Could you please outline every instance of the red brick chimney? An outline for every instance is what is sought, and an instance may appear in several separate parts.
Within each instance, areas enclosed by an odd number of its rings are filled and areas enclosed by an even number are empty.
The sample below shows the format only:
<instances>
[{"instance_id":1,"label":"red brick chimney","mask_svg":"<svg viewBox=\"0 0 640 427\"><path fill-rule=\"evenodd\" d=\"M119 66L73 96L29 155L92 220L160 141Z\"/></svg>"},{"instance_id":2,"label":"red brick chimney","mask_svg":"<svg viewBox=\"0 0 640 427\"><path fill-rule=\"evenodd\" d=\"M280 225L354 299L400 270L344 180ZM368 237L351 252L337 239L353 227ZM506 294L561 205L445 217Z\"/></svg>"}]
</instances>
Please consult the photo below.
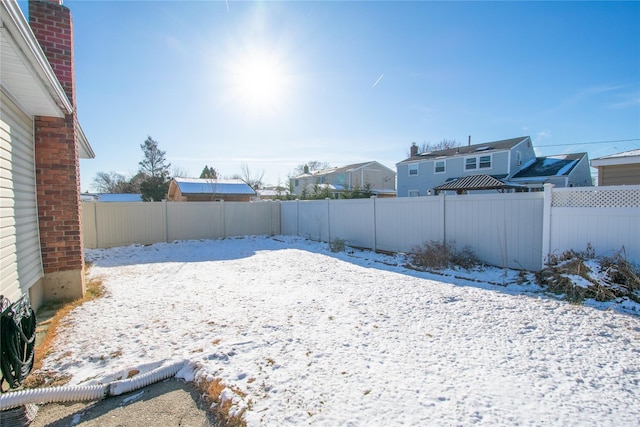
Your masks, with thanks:
<instances>
[{"instance_id":1,"label":"red brick chimney","mask_svg":"<svg viewBox=\"0 0 640 427\"><path fill-rule=\"evenodd\" d=\"M84 266L80 204L80 182L76 111L65 114L64 118L38 116L34 117L37 196L41 247L44 271L43 295L44 301L67 300L83 296L85 291ZM73 26L69 9L61 5L62 1L29 0L29 23L56 76L75 110L75 91L73 53Z\"/></svg>"},{"instance_id":2,"label":"red brick chimney","mask_svg":"<svg viewBox=\"0 0 640 427\"><path fill-rule=\"evenodd\" d=\"M418 147L415 142L411 144L410 151L410 156L413 157L417 156L418 152Z\"/></svg>"}]
</instances>

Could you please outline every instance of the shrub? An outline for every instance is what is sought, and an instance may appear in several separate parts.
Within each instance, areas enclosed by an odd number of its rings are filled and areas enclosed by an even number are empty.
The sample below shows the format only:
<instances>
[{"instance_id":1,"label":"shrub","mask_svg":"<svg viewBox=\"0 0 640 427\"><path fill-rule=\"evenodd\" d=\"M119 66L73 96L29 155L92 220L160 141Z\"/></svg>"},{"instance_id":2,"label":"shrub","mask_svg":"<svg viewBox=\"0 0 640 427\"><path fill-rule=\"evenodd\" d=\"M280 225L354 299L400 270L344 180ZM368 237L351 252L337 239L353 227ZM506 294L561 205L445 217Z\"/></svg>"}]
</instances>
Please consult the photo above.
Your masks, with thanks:
<instances>
[{"instance_id":1,"label":"shrub","mask_svg":"<svg viewBox=\"0 0 640 427\"><path fill-rule=\"evenodd\" d=\"M335 253L338 252L344 252L346 244L345 239L335 238L329 243L329 247L330 251Z\"/></svg>"},{"instance_id":2,"label":"shrub","mask_svg":"<svg viewBox=\"0 0 640 427\"><path fill-rule=\"evenodd\" d=\"M441 269L450 268L456 266L466 269L470 269L478 265L479 261L469 246L465 246L461 251L456 249L455 241L448 242L432 240L421 245L414 247L409 255L410 262L414 267L422 269Z\"/></svg>"},{"instance_id":3,"label":"shrub","mask_svg":"<svg viewBox=\"0 0 640 427\"><path fill-rule=\"evenodd\" d=\"M627 298L640 304L640 297L637 293L640 288L640 273L637 266L627 261L624 255L624 247L612 257L595 258L595 249L588 243L586 250L581 252L569 250L557 255L550 255L545 268L536 274L536 279L538 283L546 287L550 292L563 294L566 300L579 303L587 299L593 299L597 301L610 301L619 298ZM577 285L571 276L580 276L585 282ZM585 262L590 260L597 260L589 264L598 271L593 271Z\"/></svg>"}]
</instances>

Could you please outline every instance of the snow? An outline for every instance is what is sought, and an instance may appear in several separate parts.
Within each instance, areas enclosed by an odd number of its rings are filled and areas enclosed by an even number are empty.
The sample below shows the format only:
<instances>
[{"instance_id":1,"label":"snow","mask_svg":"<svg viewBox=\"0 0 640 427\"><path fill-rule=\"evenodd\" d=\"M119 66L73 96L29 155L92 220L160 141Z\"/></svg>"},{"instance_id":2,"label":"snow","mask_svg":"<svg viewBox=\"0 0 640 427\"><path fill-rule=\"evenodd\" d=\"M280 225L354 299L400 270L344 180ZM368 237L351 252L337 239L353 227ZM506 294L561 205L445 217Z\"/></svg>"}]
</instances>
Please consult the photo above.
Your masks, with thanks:
<instances>
[{"instance_id":1,"label":"snow","mask_svg":"<svg viewBox=\"0 0 640 427\"><path fill-rule=\"evenodd\" d=\"M107 295L78 307L70 314L43 368L72 375L71 384L93 384L125 377L134 368L143 373L182 359L188 362L178 375L188 380L219 377L226 387L222 396L235 402L232 411L242 412L249 426L268 425L360 426L381 425L598 425L635 426L640 424L640 318L615 305L579 306L546 295L533 284L517 284L518 272L491 268L468 272L451 270L438 275L406 269L401 256L387 256L364 251L330 252L325 244L288 236L256 236L244 238L179 242L86 251L86 259L93 262L89 276L103 280Z\"/></svg>"}]
</instances>

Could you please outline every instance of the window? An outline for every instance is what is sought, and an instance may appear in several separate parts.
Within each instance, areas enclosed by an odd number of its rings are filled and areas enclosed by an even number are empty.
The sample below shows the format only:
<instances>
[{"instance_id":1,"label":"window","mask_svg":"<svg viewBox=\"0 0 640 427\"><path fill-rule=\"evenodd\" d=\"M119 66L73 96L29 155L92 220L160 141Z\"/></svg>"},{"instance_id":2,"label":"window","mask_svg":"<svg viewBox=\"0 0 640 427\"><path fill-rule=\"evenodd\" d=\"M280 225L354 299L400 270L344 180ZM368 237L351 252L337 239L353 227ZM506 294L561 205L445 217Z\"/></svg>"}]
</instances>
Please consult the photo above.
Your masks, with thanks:
<instances>
[{"instance_id":1,"label":"window","mask_svg":"<svg viewBox=\"0 0 640 427\"><path fill-rule=\"evenodd\" d=\"M417 190L409 190L408 195L410 197L419 197L419 191Z\"/></svg>"},{"instance_id":2,"label":"window","mask_svg":"<svg viewBox=\"0 0 640 427\"><path fill-rule=\"evenodd\" d=\"M482 156L480 157L479 158L479 168L482 169L486 169L491 168L491 156Z\"/></svg>"},{"instance_id":3,"label":"window","mask_svg":"<svg viewBox=\"0 0 640 427\"><path fill-rule=\"evenodd\" d=\"M469 157L465 159L465 170L470 171L468 170L485 169L491 169L491 155L484 155L486 156L473 157Z\"/></svg>"},{"instance_id":4,"label":"window","mask_svg":"<svg viewBox=\"0 0 640 427\"><path fill-rule=\"evenodd\" d=\"M516 166L518 167L522 165L521 153L520 151L516 151Z\"/></svg>"},{"instance_id":5,"label":"window","mask_svg":"<svg viewBox=\"0 0 640 427\"><path fill-rule=\"evenodd\" d=\"M477 169L477 159L476 157L472 157L470 158L466 158L465 163L465 170L473 170Z\"/></svg>"},{"instance_id":6,"label":"window","mask_svg":"<svg viewBox=\"0 0 640 427\"><path fill-rule=\"evenodd\" d=\"M416 163L411 163L413 164L409 164L408 168L410 177L412 175L418 175L418 164Z\"/></svg>"},{"instance_id":7,"label":"window","mask_svg":"<svg viewBox=\"0 0 640 427\"><path fill-rule=\"evenodd\" d=\"M435 173L444 173L445 171L445 161L443 160L441 161L436 161L435 164Z\"/></svg>"},{"instance_id":8,"label":"window","mask_svg":"<svg viewBox=\"0 0 640 427\"><path fill-rule=\"evenodd\" d=\"M297 179L295 179L295 185L294 183L295 187L297 187L299 186L299 180Z\"/></svg>"}]
</instances>

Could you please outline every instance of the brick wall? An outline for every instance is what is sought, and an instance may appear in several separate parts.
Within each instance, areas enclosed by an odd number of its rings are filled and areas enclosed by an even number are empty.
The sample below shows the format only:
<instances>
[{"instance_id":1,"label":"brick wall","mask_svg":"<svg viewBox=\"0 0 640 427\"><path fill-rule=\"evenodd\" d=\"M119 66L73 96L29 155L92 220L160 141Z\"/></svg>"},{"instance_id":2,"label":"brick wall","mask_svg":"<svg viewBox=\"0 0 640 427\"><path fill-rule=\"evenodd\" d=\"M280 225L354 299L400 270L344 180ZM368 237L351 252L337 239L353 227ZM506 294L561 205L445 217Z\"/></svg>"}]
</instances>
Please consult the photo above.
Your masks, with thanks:
<instances>
[{"instance_id":1,"label":"brick wall","mask_svg":"<svg viewBox=\"0 0 640 427\"><path fill-rule=\"evenodd\" d=\"M82 269L84 264L79 196L80 190L78 155L75 140L75 119L72 114L64 118L35 117L35 144L36 178L41 247L45 274L60 271Z\"/></svg>"},{"instance_id":2,"label":"brick wall","mask_svg":"<svg viewBox=\"0 0 640 427\"><path fill-rule=\"evenodd\" d=\"M78 147L76 134L77 124L76 111L61 118L36 116L34 120L35 138L35 158L37 193L41 248L45 278L45 299L56 299L81 296L84 291L84 280L81 274L84 264L80 204L80 181ZM73 57L73 31L70 11L56 1L29 0L29 17L30 25L52 68L75 109L75 91ZM80 274L65 274L78 270Z\"/></svg>"},{"instance_id":3,"label":"brick wall","mask_svg":"<svg viewBox=\"0 0 640 427\"><path fill-rule=\"evenodd\" d=\"M75 95L73 24L69 9L62 5L60 0L45 1L41 0L29 0L29 23L40 45L74 108L76 104Z\"/></svg>"}]
</instances>

